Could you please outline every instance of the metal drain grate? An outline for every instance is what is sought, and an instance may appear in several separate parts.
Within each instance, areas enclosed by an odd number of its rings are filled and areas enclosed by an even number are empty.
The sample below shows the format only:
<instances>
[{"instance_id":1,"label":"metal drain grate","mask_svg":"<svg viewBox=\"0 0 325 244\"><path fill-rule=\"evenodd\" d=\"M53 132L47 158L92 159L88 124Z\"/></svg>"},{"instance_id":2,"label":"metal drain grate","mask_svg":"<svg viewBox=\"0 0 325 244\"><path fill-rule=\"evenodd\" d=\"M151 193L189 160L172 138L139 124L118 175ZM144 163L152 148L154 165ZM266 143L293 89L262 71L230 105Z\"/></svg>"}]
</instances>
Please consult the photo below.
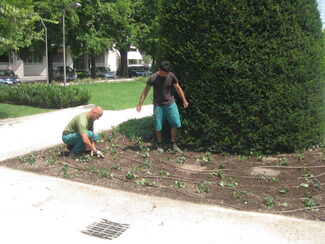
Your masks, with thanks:
<instances>
[{"instance_id":1,"label":"metal drain grate","mask_svg":"<svg viewBox=\"0 0 325 244\"><path fill-rule=\"evenodd\" d=\"M118 237L129 228L130 225L126 224L122 224L114 222L109 221L105 219L101 219L101 220L102 221L93 223L89 226L88 226L86 230L82 231L81 232L85 234L97 237L104 239L108 239L111 240Z\"/></svg>"}]
</instances>

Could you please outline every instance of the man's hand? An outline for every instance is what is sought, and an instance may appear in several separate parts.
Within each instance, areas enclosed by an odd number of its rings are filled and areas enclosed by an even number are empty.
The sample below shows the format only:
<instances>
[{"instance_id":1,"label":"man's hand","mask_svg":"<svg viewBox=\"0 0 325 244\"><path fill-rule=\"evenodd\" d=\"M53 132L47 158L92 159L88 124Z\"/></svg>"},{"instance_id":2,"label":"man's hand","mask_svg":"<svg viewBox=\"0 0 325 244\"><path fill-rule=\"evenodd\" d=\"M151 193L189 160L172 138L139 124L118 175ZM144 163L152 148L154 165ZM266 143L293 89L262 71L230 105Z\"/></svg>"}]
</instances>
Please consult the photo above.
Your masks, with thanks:
<instances>
[{"instance_id":1,"label":"man's hand","mask_svg":"<svg viewBox=\"0 0 325 244\"><path fill-rule=\"evenodd\" d=\"M104 155L102 153L102 151L101 153L98 149L96 152L92 151L91 151L90 155L92 156L104 158Z\"/></svg>"},{"instance_id":2,"label":"man's hand","mask_svg":"<svg viewBox=\"0 0 325 244\"><path fill-rule=\"evenodd\" d=\"M140 112L142 107L143 106L139 105L136 107L137 112Z\"/></svg>"},{"instance_id":3,"label":"man's hand","mask_svg":"<svg viewBox=\"0 0 325 244\"><path fill-rule=\"evenodd\" d=\"M184 108L187 108L189 105L190 104L186 101L184 102L183 103Z\"/></svg>"},{"instance_id":4,"label":"man's hand","mask_svg":"<svg viewBox=\"0 0 325 244\"><path fill-rule=\"evenodd\" d=\"M105 158L104 157L104 156L101 151L97 150L97 157Z\"/></svg>"}]
</instances>

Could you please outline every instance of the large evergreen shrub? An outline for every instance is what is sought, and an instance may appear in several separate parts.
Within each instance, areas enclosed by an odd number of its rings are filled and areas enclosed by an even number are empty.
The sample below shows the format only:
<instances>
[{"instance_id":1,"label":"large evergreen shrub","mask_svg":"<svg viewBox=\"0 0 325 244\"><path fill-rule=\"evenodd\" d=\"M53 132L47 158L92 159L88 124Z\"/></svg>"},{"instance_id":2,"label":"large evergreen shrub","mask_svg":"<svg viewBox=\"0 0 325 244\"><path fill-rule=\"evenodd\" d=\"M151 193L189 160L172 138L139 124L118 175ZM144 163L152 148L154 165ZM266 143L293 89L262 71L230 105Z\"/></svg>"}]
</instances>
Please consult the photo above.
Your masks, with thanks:
<instances>
[{"instance_id":1,"label":"large evergreen shrub","mask_svg":"<svg viewBox=\"0 0 325 244\"><path fill-rule=\"evenodd\" d=\"M208 0L180 1L162 0L160 48L159 59L171 62L190 103L188 110L180 110L184 126L180 134L183 142L198 149L219 152L246 153L255 152L269 153L280 152L289 152L321 144L324 139L324 128L322 118L324 111L324 45L322 41L321 23L316 0L242 0L234 1L224 0L212 1Z\"/></svg>"}]
</instances>

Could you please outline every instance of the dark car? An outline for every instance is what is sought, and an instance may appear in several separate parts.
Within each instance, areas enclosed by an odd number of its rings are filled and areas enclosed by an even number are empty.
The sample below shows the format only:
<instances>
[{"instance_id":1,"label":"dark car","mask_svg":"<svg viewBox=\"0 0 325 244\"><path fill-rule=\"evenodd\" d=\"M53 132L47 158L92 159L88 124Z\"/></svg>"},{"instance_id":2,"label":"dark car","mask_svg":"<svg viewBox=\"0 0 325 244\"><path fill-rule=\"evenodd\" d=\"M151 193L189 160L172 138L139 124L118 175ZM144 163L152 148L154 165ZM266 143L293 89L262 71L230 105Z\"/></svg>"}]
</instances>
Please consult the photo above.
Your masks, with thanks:
<instances>
[{"instance_id":1,"label":"dark car","mask_svg":"<svg viewBox=\"0 0 325 244\"><path fill-rule=\"evenodd\" d=\"M63 81L64 79L64 73L63 66L56 66L54 67L53 68L53 76L55 80L59 81ZM68 81L77 79L77 75L76 73L71 67L67 66L66 67L66 80Z\"/></svg>"},{"instance_id":2,"label":"dark car","mask_svg":"<svg viewBox=\"0 0 325 244\"><path fill-rule=\"evenodd\" d=\"M17 75L11 70L0 70L0 84L10 85L19 84L20 84L20 81Z\"/></svg>"},{"instance_id":3,"label":"dark car","mask_svg":"<svg viewBox=\"0 0 325 244\"><path fill-rule=\"evenodd\" d=\"M129 66L128 69L128 73L129 77L139 76L143 76L146 77L152 74L152 73L149 69L148 67L142 65L138 65L136 66Z\"/></svg>"},{"instance_id":4,"label":"dark car","mask_svg":"<svg viewBox=\"0 0 325 244\"><path fill-rule=\"evenodd\" d=\"M117 75L115 71L111 71L109 68L105 67L97 67L96 70L96 76L106 78L111 78L113 79L117 78Z\"/></svg>"}]
</instances>

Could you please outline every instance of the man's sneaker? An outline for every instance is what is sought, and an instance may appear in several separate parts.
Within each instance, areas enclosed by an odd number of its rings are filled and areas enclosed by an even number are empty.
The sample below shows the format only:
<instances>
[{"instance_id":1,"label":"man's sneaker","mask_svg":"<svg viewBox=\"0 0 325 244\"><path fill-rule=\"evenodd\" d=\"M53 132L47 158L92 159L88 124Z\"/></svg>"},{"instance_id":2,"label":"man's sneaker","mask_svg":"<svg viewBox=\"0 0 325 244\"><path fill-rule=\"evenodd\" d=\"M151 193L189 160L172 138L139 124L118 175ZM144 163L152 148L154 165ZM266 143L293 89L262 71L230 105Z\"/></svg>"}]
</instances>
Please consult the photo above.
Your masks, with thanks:
<instances>
[{"instance_id":1,"label":"man's sneaker","mask_svg":"<svg viewBox=\"0 0 325 244\"><path fill-rule=\"evenodd\" d=\"M172 149L175 151L179 153L183 153L181 149L178 147L176 143L172 143Z\"/></svg>"},{"instance_id":2,"label":"man's sneaker","mask_svg":"<svg viewBox=\"0 0 325 244\"><path fill-rule=\"evenodd\" d=\"M163 153L164 151L164 150L161 144L158 144L157 147L157 152L159 153Z\"/></svg>"}]
</instances>

